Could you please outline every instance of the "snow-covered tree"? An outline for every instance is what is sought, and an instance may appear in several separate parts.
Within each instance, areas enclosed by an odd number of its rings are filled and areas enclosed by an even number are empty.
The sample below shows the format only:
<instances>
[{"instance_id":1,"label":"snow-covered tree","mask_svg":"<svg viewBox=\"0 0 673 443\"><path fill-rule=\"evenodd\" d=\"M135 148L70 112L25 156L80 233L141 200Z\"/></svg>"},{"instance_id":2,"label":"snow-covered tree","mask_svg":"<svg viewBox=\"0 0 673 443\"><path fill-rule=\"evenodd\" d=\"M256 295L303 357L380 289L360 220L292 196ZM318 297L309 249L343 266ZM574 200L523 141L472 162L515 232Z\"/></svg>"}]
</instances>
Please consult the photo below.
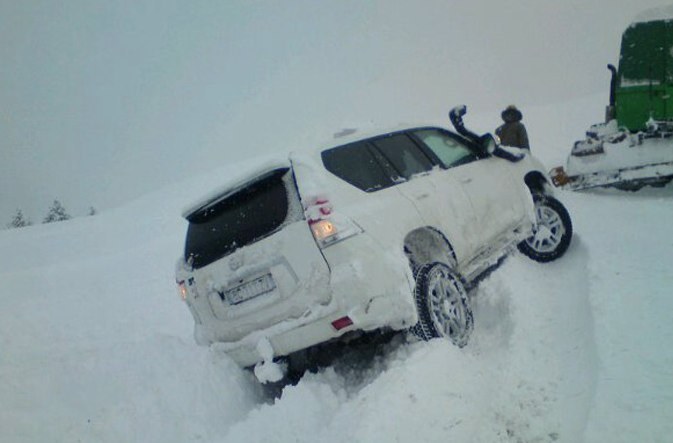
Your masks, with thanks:
<instances>
[{"instance_id":1,"label":"snow-covered tree","mask_svg":"<svg viewBox=\"0 0 673 443\"><path fill-rule=\"evenodd\" d=\"M89 216L93 216L93 215L97 214L97 213L96 209L92 206L90 206L88 214Z\"/></svg>"},{"instance_id":2,"label":"snow-covered tree","mask_svg":"<svg viewBox=\"0 0 673 443\"><path fill-rule=\"evenodd\" d=\"M18 228L28 226L32 224L32 222L24 216L21 210L17 208L17 211L11 222L6 226L9 228Z\"/></svg>"},{"instance_id":3,"label":"snow-covered tree","mask_svg":"<svg viewBox=\"0 0 673 443\"><path fill-rule=\"evenodd\" d=\"M67 220L72 217L67 213L65 209L59 200L54 200L53 204L52 204L46 217L44 218L43 223L48 223Z\"/></svg>"}]
</instances>

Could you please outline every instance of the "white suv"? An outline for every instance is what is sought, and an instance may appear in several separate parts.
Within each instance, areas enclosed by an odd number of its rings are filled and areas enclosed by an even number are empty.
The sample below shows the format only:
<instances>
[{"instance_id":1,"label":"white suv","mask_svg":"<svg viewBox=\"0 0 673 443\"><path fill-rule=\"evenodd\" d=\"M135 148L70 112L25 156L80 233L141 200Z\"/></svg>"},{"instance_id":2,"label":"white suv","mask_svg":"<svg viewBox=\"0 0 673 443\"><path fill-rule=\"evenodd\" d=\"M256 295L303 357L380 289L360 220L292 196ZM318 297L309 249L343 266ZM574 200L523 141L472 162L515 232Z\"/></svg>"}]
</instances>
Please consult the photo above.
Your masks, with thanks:
<instances>
[{"instance_id":1,"label":"white suv","mask_svg":"<svg viewBox=\"0 0 673 443\"><path fill-rule=\"evenodd\" d=\"M515 247L535 260L545 262L561 256L569 246L573 230L567 211L552 195L545 168L527 152L497 146L491 135L478 136L463 128L464 106L450 112L458 134L439 127L406 127L371 136L353 135L322 148L272 161L266 160L228 180L223 189L198 202L183 213L189 223L184 254L179 260L176 274L181 293L195 319L195 337L199 344L217 344L243 367L299 355L329 343L340 342L373 331L410 330L423 339L445 336L461 347L466 344L474 324L467 289Z\"/></svg>"}]
</instances>

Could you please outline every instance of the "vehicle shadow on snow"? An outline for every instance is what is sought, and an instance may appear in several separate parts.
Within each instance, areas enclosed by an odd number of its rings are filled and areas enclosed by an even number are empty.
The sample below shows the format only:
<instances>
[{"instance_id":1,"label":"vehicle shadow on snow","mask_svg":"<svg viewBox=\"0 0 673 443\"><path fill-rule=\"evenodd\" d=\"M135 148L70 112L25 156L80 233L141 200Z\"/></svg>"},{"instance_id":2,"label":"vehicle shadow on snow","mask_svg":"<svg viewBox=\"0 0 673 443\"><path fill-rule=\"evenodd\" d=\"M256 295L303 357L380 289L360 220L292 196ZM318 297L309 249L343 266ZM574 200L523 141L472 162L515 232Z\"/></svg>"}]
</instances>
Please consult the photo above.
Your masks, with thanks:
<instances>
[{"instance_id":1,"label":"vehicle shadow on snow","mask_svg":"<svg viewBox=\"0 0 673 443\"><path fill-rule=\"evenodd\" d=\"M626 197L640 199L673 198L673 181L661 187L647 185L636 190L628 190L613 188L592 188L579 191L574 191L578 194L593 195L615 198L622 198Z\"/></svg>"},{"instance_id":2,"label":"vehicle shadow on snow","mask_svg":"<svg viewBox=\"0 0 673 443\"><path fill-rule=\"evenodd\" d=\"M373 380L388 367L391 356L404 351L405 346L419 341L412 333L405 331L376 334L368 339L360 340L341 346L331 347L327 352L322 354L313 362L307 366L297 370L281 381L274 383L266 383L260 386L262 394L261 399L267 403L274 402L282 397L285 388L299 384L307 378L321 378L325 373L332 382L336 379L341 379L341 389L348 395L354 394Z\"/></svg>"}]
</instances>

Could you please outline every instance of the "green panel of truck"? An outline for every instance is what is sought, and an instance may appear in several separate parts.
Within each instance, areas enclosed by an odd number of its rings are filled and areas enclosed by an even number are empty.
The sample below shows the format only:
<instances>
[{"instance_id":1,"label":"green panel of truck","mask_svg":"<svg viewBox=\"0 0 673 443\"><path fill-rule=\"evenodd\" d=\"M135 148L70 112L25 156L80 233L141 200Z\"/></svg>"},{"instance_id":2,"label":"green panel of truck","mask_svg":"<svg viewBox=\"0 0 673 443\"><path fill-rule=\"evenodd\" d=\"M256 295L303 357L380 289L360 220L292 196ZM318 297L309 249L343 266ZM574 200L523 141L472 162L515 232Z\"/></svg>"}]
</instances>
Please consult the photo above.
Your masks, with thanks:
<instances>
[{"instance_id":1,"label":"green panel of truck","mask_svg":"<svg viewBox=\"0 0 673 443\"><path fill-rule=\"evenodd\" d=\"M644 130L646 123L651 116L654 120L673 120L673 19L638 23L631 26L623 33L621 47L618 76L619 82L616 92L616 112L618 124L633 132Z\"/></svg>"}]
</instances>

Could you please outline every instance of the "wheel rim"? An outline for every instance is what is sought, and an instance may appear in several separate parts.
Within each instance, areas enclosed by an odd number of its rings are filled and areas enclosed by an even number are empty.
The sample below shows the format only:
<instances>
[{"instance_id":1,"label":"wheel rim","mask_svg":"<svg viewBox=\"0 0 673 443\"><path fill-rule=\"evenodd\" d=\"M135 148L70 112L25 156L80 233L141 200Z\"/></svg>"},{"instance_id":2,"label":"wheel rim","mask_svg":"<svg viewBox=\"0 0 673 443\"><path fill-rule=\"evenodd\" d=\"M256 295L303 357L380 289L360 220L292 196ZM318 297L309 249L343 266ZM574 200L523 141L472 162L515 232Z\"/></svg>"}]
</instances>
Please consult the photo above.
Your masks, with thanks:
<instances>
[{"instance_id":1,"label":"wheel rim","mask_svg":"<svg viewBox=\"0 0 673 443\"><path fill-rule=\"evenodd\" d=\"M533 235L525 241L534 250L541 253L546 253L553 252L560 245L566 231L562 220L559 214L550 207L542 204L536 204L536 224Z\"/></svg>"},{"instance_id":2,"label":"wheel rim","mask_svg":"<svg viewBox=\"0 0 673 443\"><path fill-rule=\"evenodd\" d=\"M465 305L462 298L462 294L455 280L444 269L439 269L431 278L428 285L428 295L429 309L432 321L438 333L444 336L454 337L464 333L467 327L467 315L465 311Z\"/></svg>"}]
</instances>

